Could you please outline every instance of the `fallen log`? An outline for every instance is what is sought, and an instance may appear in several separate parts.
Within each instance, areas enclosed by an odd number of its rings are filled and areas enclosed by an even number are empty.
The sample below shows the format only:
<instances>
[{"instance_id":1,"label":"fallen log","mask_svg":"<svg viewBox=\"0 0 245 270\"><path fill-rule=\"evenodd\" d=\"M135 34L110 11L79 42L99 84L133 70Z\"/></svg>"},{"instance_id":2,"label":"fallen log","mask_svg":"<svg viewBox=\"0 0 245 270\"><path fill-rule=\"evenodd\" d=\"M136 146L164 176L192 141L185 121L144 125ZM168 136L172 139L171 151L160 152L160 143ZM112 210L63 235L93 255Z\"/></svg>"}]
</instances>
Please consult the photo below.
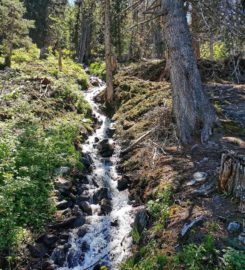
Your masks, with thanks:
<instances>
[{"instance_id":1,"label":"fallen log","mask_svg":"<svg viewBox=\"0 0 245 270\"><path fill-rule=\"evenodd\" d=\"M220 172L219 177L219 187L220 191L224 192L230 195L238 200L240 204L239 206L239 210L241 213L245 213L245 156L237 154L230 152L231 153L226 153L222 155Z\"/></svg>"},{"instance_id":2,"label":"fallen log","mask_svg":"<svg viewBox=\"0 0 245 270\"><path fill-rule=\"evenodd\" d=\"M121 149L121 154L125 154L132 150L136 145L143 141L143 139L149 135L151 133L156 130L155 126L154 128L144 134L130 145L130 146L122 150Z\"/></svg>"}]
</instances>

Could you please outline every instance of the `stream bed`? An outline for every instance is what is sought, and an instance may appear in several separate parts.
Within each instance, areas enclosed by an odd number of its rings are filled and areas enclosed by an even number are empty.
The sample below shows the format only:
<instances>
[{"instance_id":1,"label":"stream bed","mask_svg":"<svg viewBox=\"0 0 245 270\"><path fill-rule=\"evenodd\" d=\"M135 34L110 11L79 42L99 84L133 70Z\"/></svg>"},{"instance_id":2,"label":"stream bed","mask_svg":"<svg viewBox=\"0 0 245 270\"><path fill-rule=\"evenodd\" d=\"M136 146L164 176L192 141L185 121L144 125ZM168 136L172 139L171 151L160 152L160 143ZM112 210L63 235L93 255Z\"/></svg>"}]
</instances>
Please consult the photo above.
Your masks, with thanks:
<instances>
[{"instance_id":1,"label":"stream bed","mask_svg":"<svg viewBox=\"0 0 245 270\"><path fill-rule=\"evenodd\" d=\"M116 167L118 163L120 148L112 139L112 135L114 131L112 122L100 109L98 104L93 100L99 93L105 89L103 82L96 78L90 78L98 81L98 86L94 86L84 93L86 99L91 106L96 119L100 124L98 128L88 138L82 147L83 151L83 155L90 159L92 166L92 170L87 175L87 183L82 185L84 189L83 196L89 198L85 205L91 209L91 213L85 215L86 222L82 227L74 229L69 233L68 250L64 264L59 270L100 270L102 265L111 270L118 270L120 265L131 253L132 238L131 237L132 224L134 220L136 209L129 204L127 190L120 192L117 187L117 183L121 176L117 172ZM102 153L103 144L112 147L113 151ZM52 257L55 258L57 250L54 250Z\"/></svg>"}]
</instances>

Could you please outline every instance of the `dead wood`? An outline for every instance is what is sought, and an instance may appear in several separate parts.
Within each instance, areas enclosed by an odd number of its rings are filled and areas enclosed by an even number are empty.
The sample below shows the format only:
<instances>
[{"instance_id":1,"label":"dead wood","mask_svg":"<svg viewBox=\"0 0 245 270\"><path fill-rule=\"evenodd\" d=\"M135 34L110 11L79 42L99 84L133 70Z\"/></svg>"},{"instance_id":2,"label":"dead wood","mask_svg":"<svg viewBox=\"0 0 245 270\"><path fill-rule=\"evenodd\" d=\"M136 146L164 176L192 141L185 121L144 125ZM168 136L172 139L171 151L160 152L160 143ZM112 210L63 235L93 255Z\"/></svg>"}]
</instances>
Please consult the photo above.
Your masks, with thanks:
<instances>
[{"instance_id":1,"label":"dead wood","mask_svg":"<svg viewBox=\"0 0 245 270\"><path fill-rule=\"evenodd\" d=\"M219 179L219 189L223 192L225 192L230 195L239 200L240 204L239 209L242 213L245 213L245 156L239 155L231 152L222 155L220 172Z\"/></svg>"}]
</instances>

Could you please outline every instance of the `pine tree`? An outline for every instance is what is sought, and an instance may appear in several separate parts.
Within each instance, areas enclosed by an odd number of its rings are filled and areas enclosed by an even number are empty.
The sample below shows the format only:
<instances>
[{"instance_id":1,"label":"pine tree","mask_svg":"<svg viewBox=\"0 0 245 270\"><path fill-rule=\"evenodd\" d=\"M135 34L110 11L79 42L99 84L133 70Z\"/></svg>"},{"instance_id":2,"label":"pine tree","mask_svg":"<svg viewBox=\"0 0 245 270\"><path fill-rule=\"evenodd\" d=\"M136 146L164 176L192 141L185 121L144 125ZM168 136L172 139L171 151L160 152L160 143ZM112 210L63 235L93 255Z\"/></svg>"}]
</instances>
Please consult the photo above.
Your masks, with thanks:
<instances>
[{"instance_id":1,"label":"pine tree","mask_svg":"<svg viewBox=\"0 0 245 270\"><path fill-rule=\"evenodd\" d=\"M18 0L5 0L0 2L0 26L1 24L0 34L2 38L3 51L5 55L5 65L9 67L11 66L11 60L14 47L26 46L30 43L30 39L28 35L30 28L32 28L34 24L33 21L25 19L23 17L26 11L25 7L24 7L23 3Z\"/></svg>"},{"instance_id":2,"label":"pine tree","mask_svg":"<svg viewBox=\"0 0 245 270\"><path fill-rule=\"evenodd\" d=\"M47 15L48 9L49 0L24 0L24 2L26 9L26 18L35 21L35 28L31 29L30 32L30 37L32 38L33 42L37 44L40 49L44 46L44 42L47 31L46 30Z\"/></svg>"}]
</instances>

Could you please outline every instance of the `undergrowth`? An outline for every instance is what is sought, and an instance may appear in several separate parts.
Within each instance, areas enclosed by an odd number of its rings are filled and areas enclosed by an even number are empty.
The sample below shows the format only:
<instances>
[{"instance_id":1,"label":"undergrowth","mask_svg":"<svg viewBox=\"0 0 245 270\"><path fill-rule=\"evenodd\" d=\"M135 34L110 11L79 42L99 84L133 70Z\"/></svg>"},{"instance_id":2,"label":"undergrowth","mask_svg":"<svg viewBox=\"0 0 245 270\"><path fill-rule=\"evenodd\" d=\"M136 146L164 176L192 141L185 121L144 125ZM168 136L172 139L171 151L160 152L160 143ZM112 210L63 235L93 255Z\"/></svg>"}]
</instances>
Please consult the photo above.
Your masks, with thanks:
<instances>
[{"instance_id":1,"label":"undergrowth","mask_svg":"<svg viewBox=\"0 0 245 270\"><path fill-rule=\"evenodd\" d=\"M80 155L76 150L74 142L82 140L85 131L90 128L90 120L83 124L83 119L91 117L91 109L83 98L81 90L86 88L88 84L88 78L81 66L68 59L64 59L64 67L63 72L58 72L57 59L55 55L50 55L47 60L39 60L37 47L32 47L27 52L21 49L15 51L13 58L13 69L0 72L0 104L1 108L0 119L0 257L10 261L18 255L23 245L31 241L34 235L42 231L45 225L52 217L55 211L55 205L53 199L53 188L52 179L55 169L65 166L82 170L83 166L81 162Z\"/></svg>"}]
</instances>

